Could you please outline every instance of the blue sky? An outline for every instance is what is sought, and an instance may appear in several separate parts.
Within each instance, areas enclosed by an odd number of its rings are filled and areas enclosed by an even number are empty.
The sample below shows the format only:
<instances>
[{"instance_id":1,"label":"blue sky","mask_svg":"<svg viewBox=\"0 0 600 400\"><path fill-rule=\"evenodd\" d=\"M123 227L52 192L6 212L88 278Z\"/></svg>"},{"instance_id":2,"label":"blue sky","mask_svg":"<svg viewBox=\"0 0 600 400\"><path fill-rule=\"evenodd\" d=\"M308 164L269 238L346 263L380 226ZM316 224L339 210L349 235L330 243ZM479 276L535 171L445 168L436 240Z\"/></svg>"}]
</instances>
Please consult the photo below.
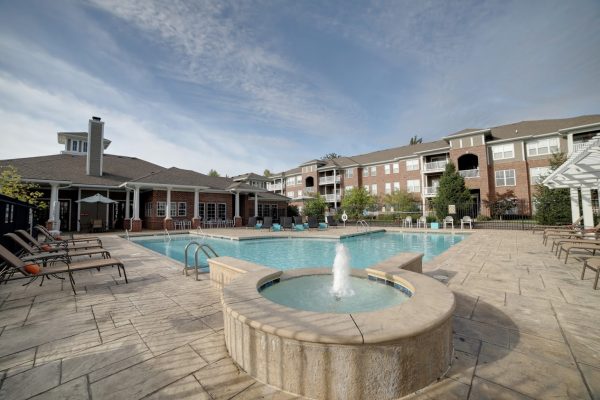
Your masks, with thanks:
<instances>
[{"instance_id":1,"label":"blue sky","mask_svg":"<svg viewBox=\"0 0 600 400\"><path fill-rule=\"evenodd\" d=\"M414 134L431 141L467 127L487 127L528 119L559 118L600 112L600 1L594 0L552 1L300 1L155 1L151 0L31 1L0 1L0 159L57 153L56 131L84 131L92 114L105 120L105 136L113 140L109 153L136 156L166 166L194 169L206 173L211 167L223 174L284 170L332 151L347 156L406 144Z\"/></svg>"}]
</instances>

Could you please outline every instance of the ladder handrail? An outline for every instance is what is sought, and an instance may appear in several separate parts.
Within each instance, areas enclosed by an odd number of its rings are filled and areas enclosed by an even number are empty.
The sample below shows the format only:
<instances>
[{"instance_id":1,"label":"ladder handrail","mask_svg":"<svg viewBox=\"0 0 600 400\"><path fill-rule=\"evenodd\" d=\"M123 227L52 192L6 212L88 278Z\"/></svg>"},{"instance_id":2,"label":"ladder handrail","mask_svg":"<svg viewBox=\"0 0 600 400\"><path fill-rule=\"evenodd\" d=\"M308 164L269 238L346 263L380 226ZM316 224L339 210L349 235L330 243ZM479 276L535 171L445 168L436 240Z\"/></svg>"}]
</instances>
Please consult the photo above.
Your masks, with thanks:
<instances>
[{"instance_id":1,"label":"ladder handrail","mask_svg":"<svg viewBox=\"0 0 600 400\"><path fill-rule=\"evenodd\" d=\"M358 220L356 224L357 228L357 230L360 230L361 227L365 229L365 232L368 232L370 229L370 227L368 223L363 219L364 220Z\"/></svg>"},{"instance_id":2,"label":"ladder handrail","mask_svg":"<svg viewBox=\"0 0 600 400\"><path fill-rule=\"evenodd\" d=\"M168 231L169 230L165 228L164 230L167 237L168 237L169 241L170 241L172 240Z\"/></svg>"},{"instance_id":3,"label":"ladder handrail","mask_svg":"<svg viewBox=\"0 0 600 400\"><path fill-rule=\"evenodd\" d=\"M188 249L193 245L197 246L195 250L194 257L194 261L195 263L194 267L196 276L196 280L198 280L198 272L199 268L198 257L198 252L202 251L206 256L208 258L218 257L218 255L214 249L209 245L204 243L200 243L196 241L192 241L187 244L184 250L184 268L183 272L187 277L187 271L192 267L188 267Z\"/></svg>"}]
</instances>

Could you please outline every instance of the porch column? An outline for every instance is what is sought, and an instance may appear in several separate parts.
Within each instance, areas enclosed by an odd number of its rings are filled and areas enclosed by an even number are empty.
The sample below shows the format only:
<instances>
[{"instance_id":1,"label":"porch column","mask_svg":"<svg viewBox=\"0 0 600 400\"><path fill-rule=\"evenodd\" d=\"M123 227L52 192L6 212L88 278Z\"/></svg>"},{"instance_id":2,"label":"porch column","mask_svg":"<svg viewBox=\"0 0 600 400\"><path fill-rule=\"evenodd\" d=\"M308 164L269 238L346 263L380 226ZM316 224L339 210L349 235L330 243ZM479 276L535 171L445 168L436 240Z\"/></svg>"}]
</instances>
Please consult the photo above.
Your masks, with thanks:
<instances>
[{"instance_id":1,"label":"porch column","mask_svg":"<svg viewBox=\"0 0 600 400\"><path fill-rule=\"evenodd\" d=\"M171 230L173 229L173 224L171 214L171 187L167 187L166 206L166 214L164 220L164 229Z\"/></svg>"},{"instance_id":2,"label":"porch column","mask_svg":"<svg viewBox=\"0 0 600 400\"><path fill-rule=\"evenodd\" d=\"M238 218L240 217L240 211L239 196L239 192L236 192L235 195L235 217Z\"/></svg>"},{"instance_id":3,"label":"porch column","mask_svg":"<svg viewBox=\"0 0 600 400\"><path fill-rule=\"evenodd\" d=\"M81 203L79 202L77 202L77 229L76 227L77 232L80 232L81 230L81 220L80 222L81 214ZM81 188L78 188L78 201L81 200Z\"/></svg>"},{"instance_id":4,"label":"porch column","mask_svg":"<svg viewBox=\"0 0 600 400\"><path fill-rule=\"evenodd\" d=\"M333 192L334 196L333 195L334 203L334 208L337 212L337 190L336 175L336 171L334 167L333 174L334 188Z\"/></svg>"},{"instance_id":5,"label":"porch column","mask_svg":"<svg viewBox=\"0 0 600 400\"><path fill-rule=\"evenodd\" d=\"M139 216L140 189L139 185L134 187L133 204L133 219L131 222L130 227L131 231L136 232L140 232L142 229L142 223Z\"/></svg>"},{"instance_id":6,"label":"porch column","mask_svg":"<svg viewBox=\"0 0 600 400\"><path fill-rule=\"evenodd\" d=\"M125 220L129 220L130 218L130 190L126 188L125 212L124 217Z\"/></svg>"},{"instance_id":7,"label":"porch column","mask_svg":"<svg viewBox=\"0 0 600 400\"><path fill-rule=\"evenodd\" d=\"M58 197L59 185L52 182L51 186L51 190L49 210L49 218L47 222L47 228L51 230L56 230L58 227L58 222L55 218L57 213L58 201Z\"/></svg>"},{"instance_id":8,"label":"porch column","mask_svg":"<svg viewBox=\"0 0 600 400\"><path fill-rule=\"evenodd\" d=\"M591 199L591 188L581 188L582 205L584 221L584 228L591 228L594 226L593 213Z\"/></svg>"},{"instance_id":9,"label":"porch column","mask_svg":"<svg viewBox=\"0 0 600 400\"><path fill-rule=\"evenodd\" d=\"M108 230L109 226L110 209L110 205L108 202L106 205L106 219L105 230ZM110 198L109 192L108 188L106 192L106 197L109 198Z\"/></svg>"},{"instance_id":10,"label":"porch column","mask_svg":"<svg viewBox=\"0 0 600 400\"><path fill-rule=\"evenodd\" d=\"M199 189L195 189L194 192L194 199L193 206L194 210L193 212L192 227L195 229L199 227L201 222L199 216Z\"/></svg>"},{"instance_id":11,"label":"porch column","mask_svg":"<svg viewBox=\"0 0 600 400\"><path fill-rule=\"evenodd\" d=\"M258 195L255 191L254 204L254 216L258 217Z\"/></svg>"},{"instance_id":12,"label":"porch column","mask_svg":"<svg viewBox=\"0 0 600 400\"><path fill-rule=\"evenodd\" d=\"M572 222L574 222L580 217L581 213L581 211L579 207L579 192L577 188L571 188L570 191L571 208L572 218Z\"/></svg>"}]
</instances>

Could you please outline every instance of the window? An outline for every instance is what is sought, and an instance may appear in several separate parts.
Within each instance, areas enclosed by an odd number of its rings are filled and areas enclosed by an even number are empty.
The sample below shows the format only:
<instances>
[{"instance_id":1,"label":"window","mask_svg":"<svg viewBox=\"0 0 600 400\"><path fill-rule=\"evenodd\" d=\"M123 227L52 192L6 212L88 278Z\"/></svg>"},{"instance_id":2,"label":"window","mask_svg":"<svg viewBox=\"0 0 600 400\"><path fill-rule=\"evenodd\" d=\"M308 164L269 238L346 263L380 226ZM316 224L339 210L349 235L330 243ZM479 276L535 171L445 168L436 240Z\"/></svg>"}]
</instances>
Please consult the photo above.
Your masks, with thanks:
<instances>
[{"instance_id":1,"label":"window","mask_svg":"<svg viewBox=\"0 0 600 400\"><path fill-rule=\"evenodd\" d=\"M176 217L177 215L177 203L175 202L171 202L170 205L170 216L172 217Z\"/></svg>"},{"instance_id":2,"label":"window","mask_svg":"<svg viewBox=\"0 0 600 400\"><path fill-rule=\"evenodd\" d=\"M377 184L372 184L371 187L371 194L376 195L377 195Z\"/></svg>"},{"instance_id":3,"label":"window","mask_svg":"<svg viewBox=\"0 0 600 400\"><path fill-rule=\"evenodd\" d=\"M181 217L186 217L187 215L187 203L185 202L179 202L178 205L177 215Z\"/></svg>"},{"instance_id":4,"label":"window","mask_svg":"<svg viewBox=\"0 0 600 400\"><path fill-rule=\"evenodd\" d=\"M384 188L385 194L390 194L392 190L391 187L391 183L385 183L385 190Z\"/></svg>"},{"instance_id":5,"label":"window","mask_svg":"<svg viewBox=\"0 0 600 400\"><path fill-rule=\"evenodd\" d=\"M420 192L420 180L416 179L417 180L408 180L407 183L407 191L411 193L416 193Z\"/></svg>"},{"instance_id":6,"label":"window","mask_svg":"<svg viewBox=\"0 0 600 400\"><path fill-rule=\"evenodd\" d=\"M156 216L159 217L165 217L166 215L166 202L157 202L157 212Z\"/></svg>"},{"instance_id":7,"label":"window","mask_svg":"<svg viewBox=\"0 0 600 400\"><path fill-rule=\"evenodd\" d=\"M368 177L369 175L369 171L368 167L363 167L363 169L362 173L363 177Z\"/></svg>"},{"instance_id":8,"label":"window","mask_svg":"<svg viewBox=\"0 0 600 400\"><path fill-rule=\"evenodd\" d=\"M346 191L354 189L353 188L353 186L351 185L346 185L345 188Z\"/></svg>"},{"instance_id":9,"label":"window","mask_svg":"<svg viewBox=\"0 0 600 400\"><path fill-rule=\"evenodd\" d=\"M516 186L515 171L516 170L512 169L510 170L504 170L496 171L495 174L495 183L497 187L506 186Z\"/></svg>"},{"instance_id":10,"label":"window","mask_svg":"<svg viewBox=\"0 0 600 400\"><path fill-rule=\"evenodd\" d=\"M302 190L298 190L297 192L298 198L301 198L303 194L303 191Z\"/></svg>"},{"instance_id":11,"label":"window","mask_svg":"<svg viewBox=\"0 0 600 400\"><path fill-rule=\"evenodd\" d=\"M541 183L543 177L545 177L550 171L549 167L538 167L534 168L530 168L530 178L531 184L537 184Z\"/></svg>"},{"instance_id":12,"label":"window","mask_svg":"<svg viewBox=\"0 0 600 400\"><path fill-rule=\"evenodd\" d=\"M389 175L391 172L391 168L390 164L385 164L384 167L384 171L385 175Z\"/></svg>"},{"instance_id":13,"label":"window","mask_svg":"<svg viewBox=\"0 0 600 400\"><path fill-rule=\"evenodd\" d=\"M286 186L294 186L296 181L295 177L290 177L286 178Z\"/></svg>"},{"instance_id":14,"label":"window","mask_svg":"<svg viewBox=\"0 0 600 400\"><path fill-rule=\"evenodd\" d=\"M399 163L393 163L393 173L399 173Z\"/></svg>"},{"instance_id":15,"label":"window","mask_svg":"<svg viewBox=\"0 0 600 400\"><path fill-rule=\"evenodd\" d=\"M152 215L152 204L151 202L147 202L146 204L145 202L145 217L151 217Z\"/></svg>"},{"instance_id":16,"label":"window","mask_svg":"<svg viewBox=\"0 0 600 400\"><path fill-rule=\"evenodd\" d=\"M372 176L376 176L377 174L377 167L375 166L371 166L370 169L370 175Z\"/></svg>"},{"instance_id":17,"label":"window","mask_svg":"<svg viewBox=\"0 0 600 400\"><path fill-rule=\"evenodd\" d=\"M278 209L276 204L272 204L274 205L271 205L271 215L274 219L277 218L278 218Z\"/></svg>"},{"instance_id":18,"label":"window","mask_svg":"<svg viewBox=\"0 0 600 400\"><path fill-rule=\"evenodd\" d=\"M214 203L207 203L207 214L206 216L207 220L212 221L216 219L216 204Z\"/></svg>"},{"instance_id":19,"label":"window","mask_svg":"<svg viewBox=\"0 0 600 400\"><path fill-rule=\"evenodd\" d=\"M298 185L302 185L302 176L300 175L298 176L296 176L296 184Z\"/></svg>"},{"instance_id":20,"label":"window","mask_svg":"<svg viewBox=\"0 0 600 400\"><path fill-rule=\"evenodd\" d=\"M353 178L353 175L354 169L352 168L348 169L346 169L345 172L345 177L348 178Z\"/></svg>"},{"instance_id":21,"label":"window","mask_svg":"<svg viewBox=\"0 0 600 400\"><path fill-rule=\"evenodd\" d=\"M205 220L206 215L205 214L206 207L206 203L199 203L198 208L199 206L198 212L199 210L199 217L203 220Z\"/></svg>"},{"instance_id":22,"label":"window","mask_svg":"<svg viewBox=\"0 0 600 400\"><path fill-rule=\"evenodd\" d=\"M527 148L528 156L533 156L542 155L559 152L559 138L551 138L549 139L544 139L531 142L527 143Z\"/></svg>"},{"instance_id":23,"label":"window","mask_svg":"<svg viewBox=\"0 0 600 400\"><path fill-rule=\"evenodd\" d=\"M369 193L370 189L369 185L364 185L364 188L367 193L368 191Z\"/></svg>"},{"instance_id":24,"label":"window","mask_svg":"<svg viewBox=\"0 0 600 400\"><path fill-rule=\"evenodd\" d=\"M296 192L292 191L287 191L287 197L292 198L294 198L294 193Z\"/></svg>"},{"instance_id":25,"label":"window","mask_svg":"<svg viewBox=\"0 0 600 400\"><path fill-rule=\"evenodd\" d=\"M394 182L393 185L393 190L395 191L399 191L400 189L400 182Z\"/></svg>"},{"instance_id":26,"label":"window","mask_svg":"<svg viewBox=\"0 0 600 400\"><path fill-rule=\"evenodd\" d=\"M83 152L87 152L87 141L84 141L83 144Z\"/></svg>"},{"instance_id":27,"label":"window","mask_svg":"<svg viewBox=\"0 0 600 400\"><path fill-rule=\"evenodd\" d=\"M219 220L226 220L227 218L226 212L227 208L225 203L218 203L217 206L217 216Z\"/></svg>"},{"instance_id":28,"label":"window","mask_svg":"<svg viewBox=\"0 0 600 400\"><path fill-rule=\"evenodd\" d=\"M419 160L417 159L409 159L411 160L406 160L406 167L407 171L414 171L419 170Z\"/></svg>"},{"instance_id":29,"label":"window","mask_svg":"<svg viewBox=\"0 0 600 400\"><path fill-rule=\"evenodd\" d=\"M78 141L73 141L72 144L72 151L76 152L78 148Z\"/></svg>"},{"instance_id":30,"label":"window","mask_svg":"<svg viewBox=\"0 0 600 400\"><path fill-rule=\"evenodd\" d=\"M514 158L514 145L515 144L512 143L508 144L492 146L493 160L498 160Z\"/></svg>"}]
</instances>

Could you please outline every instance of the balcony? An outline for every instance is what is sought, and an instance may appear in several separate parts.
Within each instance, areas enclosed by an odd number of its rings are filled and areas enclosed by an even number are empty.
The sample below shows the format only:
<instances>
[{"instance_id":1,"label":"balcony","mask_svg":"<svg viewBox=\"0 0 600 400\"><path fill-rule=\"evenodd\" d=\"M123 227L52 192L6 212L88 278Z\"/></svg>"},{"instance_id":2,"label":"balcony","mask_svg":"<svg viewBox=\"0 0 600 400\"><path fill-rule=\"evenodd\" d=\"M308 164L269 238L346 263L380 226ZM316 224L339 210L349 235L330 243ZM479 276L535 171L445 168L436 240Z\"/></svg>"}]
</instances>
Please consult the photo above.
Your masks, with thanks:
<instances>
[{"instance_id":1,"label":"balcony","mask_svg":"<svg viewBox=\"0 0 600 400\"><path fill-rule=\"evenodd\" d=\"M306 187L304 190L304 192L308 194L313 193L315 192L315 188L314 186L312 187Z\"/></svg>"},{"instance_id":2,"label":"balcony","mask_svg":"<svg viewBox=\"0 0 600 400\"><path fill-rule=\"evenodd\" d=\"M444 171L445 168L448 163L448 160L441 160L443 161L439 161L429 162L424 164L424 171L427 172L437 172Z\"/></svg>"},{"instance_id":3,"label":"balcony","mask_svg":"<svg viewBox=\"0 0 600 400\"><path fill-rule=\"evenodd\" d=\"M282 189L282 183L273 184L269 183L267 183L267 190L270 191L281 191Z\"/></svg>"},{"instance_id":4,"label":"balcony","mask_svg":"<svg viewBox=\"0 0 600 400\"><path fill-rule=\"evenodd\" d=\"M466 170L460 170L458 171L459 175L466 179L469 178L478 178L480 177L480 173L479 169L470 169Z\"/></svg>"},{"instance_id":5,"label":"balcony","mask_svg":"<svg viewBox=\"0 0 600 400\"><path fill-rule=\"evenodd\" d=\"M424 187L423 194L424 197L434 197L436 196L438 191L438 187L436 186L432 186L434 187Z\"/></svg>"},{"instance_id":6,"label":"balcony","mask_svg":"<svg viewBox=\"0 0 600 400\"><path fill-rule=\"evenodd\" d=\"M327 195L322 195L323 199L324 197L327 202L337 202L341 201L341 195L337 194L338 195L330 194L325 194Z\"/></svg>"},{"instance_id":7,"label":"balcony","mask_svg":"<svg viewBox=\"0 0 600 400\"><path fill-rule=\"evenodd\" d=\"M319 177L319 185L323 185L334 184L334 182L339 184L341 179L340 180L341 176L340 175L336 175L334 180L334 176L331 176Z\"/></svg>"}]
</instances>

